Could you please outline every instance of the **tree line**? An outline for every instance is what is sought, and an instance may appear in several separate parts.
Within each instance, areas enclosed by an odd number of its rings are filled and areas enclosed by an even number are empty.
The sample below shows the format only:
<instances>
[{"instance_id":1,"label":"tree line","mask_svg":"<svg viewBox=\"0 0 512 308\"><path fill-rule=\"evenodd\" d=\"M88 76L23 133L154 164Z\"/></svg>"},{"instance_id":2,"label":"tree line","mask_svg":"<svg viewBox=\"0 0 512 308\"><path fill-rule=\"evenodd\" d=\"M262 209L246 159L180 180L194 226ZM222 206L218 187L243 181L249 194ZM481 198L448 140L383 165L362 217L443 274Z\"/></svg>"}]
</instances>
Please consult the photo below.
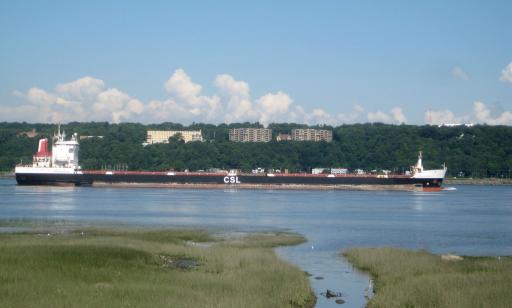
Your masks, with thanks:
<instances>
[{"instance_id":1,"label":"tree line","mask_svg":"<svg viewBox=\"0 0 512 308\"><path fill-rule=\"evenodd\" d=\"M333 129L333 142L277 142L274 137L279 133L289 133L292 128L307 127L307 125L290 123L271 124L274 140L268 143L235 143L228 140L229 129L239 127L262 127L259 123L211 124L194 123L188 126L174 123L148 124L130 123L112 124L105 122L91 122L83 123L73 122L62 126L69 134L76 132L81 136L98 136L80 140L80 163L83 169L97 169L118 166L132 170L207 170L212 168L252 170L259 167L293 171L309 172L312 168L325 167L372 170L389 170L401 173L414 163L420 150L424 152L424 167L429 168L439 168L441 164L447 163L449 176L484 177L511 177L512 163L512 127L479 125L471 127L462 126L450 127L374 124L353 124L334 127L317 125L313 128ZM11 171L17 163L30 163L40 137L51 137L58 127L54 124L0 123L0 171ZM184 143L178 138L172 138L168 144L142 145L146 138L146 130L171 130L202 130L205 142ZM32 138L23 133L34 129L38 135Z\"/></svg>"}]
</instances>

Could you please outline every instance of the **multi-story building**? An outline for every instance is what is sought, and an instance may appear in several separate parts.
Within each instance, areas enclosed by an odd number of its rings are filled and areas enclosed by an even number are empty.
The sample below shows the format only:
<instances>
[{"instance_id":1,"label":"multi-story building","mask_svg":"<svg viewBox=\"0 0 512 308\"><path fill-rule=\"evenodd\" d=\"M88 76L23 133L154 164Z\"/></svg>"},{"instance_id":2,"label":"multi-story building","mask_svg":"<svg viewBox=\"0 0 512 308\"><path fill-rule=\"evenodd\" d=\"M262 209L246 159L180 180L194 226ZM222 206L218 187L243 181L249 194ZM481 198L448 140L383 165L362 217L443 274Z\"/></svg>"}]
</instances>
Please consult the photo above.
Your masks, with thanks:
<instances>
[{"instance_id":1,"label":"multi-story building","mask_svg":"<svg viewBox=\"0 0 512 308\"><path fill-rule=\"evenodd\" d=\"M295 141L322 141L331 142L332 140L332 130L307 129L292 129L292 140Z\"/></svg>"},{"instance_id":2,"label":"multi-story building","mask_svg":"<svg viewBox=\"0 0 512 308\"><path fill-rule=\"evenodd\" d=\"M185 143L195 141L203 141L201 130L195 131L181 131L176 130L162 131L158 131L148 130L147 135L146 144L164 143L168 143L170 137L180 134Z\"/></svg>"},{"instance_id":3,"label":"multi-story building","mask_svg":"<svg viewBox=\"0 0 512 308\"><path fill-rule=\"evenodd\" d=\"M272 130L263 128L235 128L233 129L229 129L229 140L235 142L267 142L271 141L272 137Z\"/></svg>"}]
</instances>

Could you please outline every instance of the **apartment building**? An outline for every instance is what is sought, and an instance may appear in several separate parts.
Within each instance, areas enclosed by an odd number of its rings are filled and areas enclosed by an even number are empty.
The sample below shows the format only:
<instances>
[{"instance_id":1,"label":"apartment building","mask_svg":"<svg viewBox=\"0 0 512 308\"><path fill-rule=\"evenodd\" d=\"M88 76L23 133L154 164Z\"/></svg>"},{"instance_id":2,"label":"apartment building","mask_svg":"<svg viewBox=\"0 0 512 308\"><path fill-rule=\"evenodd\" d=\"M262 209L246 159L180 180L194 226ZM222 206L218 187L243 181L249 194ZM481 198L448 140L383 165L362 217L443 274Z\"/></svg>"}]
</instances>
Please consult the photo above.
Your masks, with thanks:
<instances>
[{"instance_id":1,"label":"apartment building","mask_svg":"<svg viewBox=\"0 0 512 308\"><path fill-rule=\"evenodd\" d=\"M292 140L295 141L322 141L331 142L332 140L332 130L309 129L292 129Z\"/></svg>"},{"instance_id":2,"label":"apartment building","mask_svg":"<svg viewBox=\"0 0 512 308\"><path fill-rule=\"evenodd\" d=\"M229 129L229 140L233 142L267 142L271 141L272 137L272 130L263 128L235 128L233 129Z\"/></svg>"}]
</instances>

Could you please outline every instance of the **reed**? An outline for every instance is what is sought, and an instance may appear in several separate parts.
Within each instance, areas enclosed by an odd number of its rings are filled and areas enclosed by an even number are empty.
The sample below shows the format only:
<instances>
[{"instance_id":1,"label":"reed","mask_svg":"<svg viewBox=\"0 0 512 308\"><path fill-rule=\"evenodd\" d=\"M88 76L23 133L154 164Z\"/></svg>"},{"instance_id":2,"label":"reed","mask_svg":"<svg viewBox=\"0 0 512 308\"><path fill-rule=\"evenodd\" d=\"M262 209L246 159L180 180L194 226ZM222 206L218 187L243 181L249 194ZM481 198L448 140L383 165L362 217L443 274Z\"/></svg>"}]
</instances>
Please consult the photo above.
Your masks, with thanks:
<instances>
[{"instance_id":1,"label":"reed","mask_svg":"<svg viewBox=\"0 0 512 308\"><path fill-rule=\"evenodd\" d=\"M213 237L205 230L111 230L94 228L61 232L37 232L0 234L0 307L160 307L164 306L179 307L311 307L314 303L314 297L305 273L298 268L278 258L272 248L276 245L297 243L305 239L296 235L281 233L272 236L268 234L238 239L232 243L228 240Z\"/></svg>"},{"instance_id":2,"label":"reed","mask_svg":"<svg viewBox=\"0 0 512 308\"><path fill-rule=\"evenodd\" d=\"M512 257L464 257L460 259L453 256L444 257L424 251L414 251L392 248L354 248L343 253L347 260L361 270L369 272L375 281L374 285L375 295L368 303L368 307L509 307L512 302Z\"/></svg>"}]
</instances>

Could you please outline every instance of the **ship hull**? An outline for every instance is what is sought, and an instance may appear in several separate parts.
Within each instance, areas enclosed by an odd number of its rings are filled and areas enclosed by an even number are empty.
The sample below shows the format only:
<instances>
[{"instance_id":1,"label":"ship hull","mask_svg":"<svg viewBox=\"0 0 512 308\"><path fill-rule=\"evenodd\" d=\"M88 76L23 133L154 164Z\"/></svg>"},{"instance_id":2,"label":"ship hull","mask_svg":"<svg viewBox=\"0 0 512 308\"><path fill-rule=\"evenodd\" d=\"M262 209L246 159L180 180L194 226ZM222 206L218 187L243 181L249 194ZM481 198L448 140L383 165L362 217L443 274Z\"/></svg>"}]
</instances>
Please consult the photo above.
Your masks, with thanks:
<instances>
[{"instance_id":1,"label":"ship hull","mask_svg":"<svg viewBox=\"0 0 512 308\"><path fill-rule=\"evenodd\" d=\"M332 176L324 175L286 174L264 175L235 175L200 173L135 172L80 171L75 173L16 173L16 180L19 185L64 185L87 186L113 186L195 188L244 188L255 189L259 188L284 189L374 189L422 190L431 191L440 190L443 178L416 178L405 176L390 176L386 177L374 175L342 175Z\"/></svg>"}]
</instances>

